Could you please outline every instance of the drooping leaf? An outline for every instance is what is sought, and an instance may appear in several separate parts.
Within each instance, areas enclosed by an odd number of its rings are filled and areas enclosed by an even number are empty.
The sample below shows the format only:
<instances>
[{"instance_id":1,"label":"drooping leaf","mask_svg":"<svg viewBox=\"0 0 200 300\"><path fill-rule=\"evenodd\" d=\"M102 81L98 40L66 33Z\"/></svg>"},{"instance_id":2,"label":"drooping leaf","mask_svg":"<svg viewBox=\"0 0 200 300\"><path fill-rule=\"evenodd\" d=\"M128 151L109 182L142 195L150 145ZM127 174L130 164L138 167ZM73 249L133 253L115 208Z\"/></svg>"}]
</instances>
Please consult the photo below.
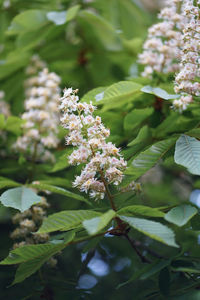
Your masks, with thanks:
<instances>
[{"instance_id":1,"label":"drooping leaf","mask_svg":"<svg viewBox=\"0 0 200 300\"><path fill-rule=\"evenodd\" d=\"M84 220L83 223L84 228L85 228L90 235L96 234L97 233L107 226L109 222L113 219L116 214L113 210L109 210L109 211L105 213L98 217L93 218L88 220Z\"/></svg>"},{"instance_id":2,"label":"drooping leaf","mask_svg":"<svg viewBox=\"0 0 200 300\"><path fill-rule=\"evenodd\" d=\"M84 220L90 219L102 215L99 213L94 211L86 210L68 210L66 211L62 211L58 213L53 214L44 219L43 223L38 232L39 233L45 233L52 232L60 230L70 230L79 227Z\"/></svg>"},{"instance_id":3,"label":"drooping leaf","mask_svg":"<svg viewBox=\"0 0 200 300\"><path fill-rule=\"evenodd\" d=\"M174 232L169 228L161 223L149 220L132 217L120 216L120 220L121 219L129 224L130 226L146 235L156 240L169 246L176 247L180 247L176 244L175 239Z\"/></svg>"},{"instance_id":4,"label":"drooping leaf","mask_svg":"<svg viewBox=\"0 0 200 300\"><path fill-rule=\"evenodd\" d=\"M2 194L0 198L0 202L5 206L7 207L11 207L19 210L22 212L23 212L28 209L34 204L41 202L41 197L40 197L34 192L30 189L25 187L19 187L11 189L10 189L6 191Z\"/></svg>"},{"instance_id":5,"label":"drooping leaf","mask_svg":"<svg viewBox=\"0 0 200 300\"><path fill-rule=\"evenodd\" d=\"M73 240L74 236L74 232L69 232L67 237L65 237L65 241L58 244L52 244L50 243L46 244L30 245L26 245L24 246L11 251L9 254L9 256L0 263L1 265L5 265L22 263L17 270L13 284L19 283L34 273L49 259L54 255L59 252L64 248L66 247L68 243Z\"/></svg>"},{"instance_id":6,"label":"drooping leaf","mask_svg":"<svg viewBox=\"0 0 200 300\"><path fill-rule=\"evenodd\" d=\"M168 213L166 213L164 218L169 222L170 222L177 225L177 226L181 226L180 227L186 224L193 216L197 214L197 212L198 212L196 208L190 205L183 205L185 204L172 208Z\"/></svg>"},{"instance_id":7,"label":"drooping leaf","mask_svg":"<svg viewBox=\"0 0 200 300\"><path fill-rule=\"evenodd\" d=\"M164 217L165 214L157 209L155 208L150 207L142 205L131 205L133 206L128 206L123 208L118 211L117 212L118 215L128 215L126 216L137 215L152 217Z\"/></svg>"},{"instance_id":8,"label":"drooping leaf","mask_svg":"<svg viewBox=\"0 0 200 300\"><path fill-rule=\"evenodd\" d=\"M199 141L193 137L192 137L185 135L181 135L181 137L177 140L175 149L175 153L174 158L176 163L181 165L187 168L189 172L196 175L200 175L200 141Z\"/></svg>"},{"instance_id":9,"label":"drooping leaf","mask_svg":"<svg viewBox=\"0 0 200 300\"><path fill-rule=\"evenodd\" d=\"M130 166L129 166L124 174L131 175L133 180L137 179L147 171L153 167L169 150L175 143L177 138L175 137L162 141L158 142L149 147L148 149L141 153L132 161Z\"/></svg>"}]
</instances>

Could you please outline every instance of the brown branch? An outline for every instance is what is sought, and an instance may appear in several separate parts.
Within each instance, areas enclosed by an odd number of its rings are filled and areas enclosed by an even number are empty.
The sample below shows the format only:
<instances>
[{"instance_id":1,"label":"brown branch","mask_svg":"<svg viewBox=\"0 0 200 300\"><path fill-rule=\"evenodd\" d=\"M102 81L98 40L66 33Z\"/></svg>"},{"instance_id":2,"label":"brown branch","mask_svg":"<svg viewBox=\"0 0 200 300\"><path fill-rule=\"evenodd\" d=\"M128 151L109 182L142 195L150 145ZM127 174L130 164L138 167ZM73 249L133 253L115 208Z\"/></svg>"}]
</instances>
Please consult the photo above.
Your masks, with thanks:
<instances>
[{"instance_id":1,"label":"brown branch","mask_svg":"<svg viewBox=\"0 0 200 300\"><path fill-rule=\"evenodd\" d=\"M125 234L124 235L124 236L128 241L134 250L137 254L141 261L141 262L146 263L151 263L151 261L142 255L138 249L137 248L133 240L129 237L127 233Z\"/></svg>"}]
</instances>

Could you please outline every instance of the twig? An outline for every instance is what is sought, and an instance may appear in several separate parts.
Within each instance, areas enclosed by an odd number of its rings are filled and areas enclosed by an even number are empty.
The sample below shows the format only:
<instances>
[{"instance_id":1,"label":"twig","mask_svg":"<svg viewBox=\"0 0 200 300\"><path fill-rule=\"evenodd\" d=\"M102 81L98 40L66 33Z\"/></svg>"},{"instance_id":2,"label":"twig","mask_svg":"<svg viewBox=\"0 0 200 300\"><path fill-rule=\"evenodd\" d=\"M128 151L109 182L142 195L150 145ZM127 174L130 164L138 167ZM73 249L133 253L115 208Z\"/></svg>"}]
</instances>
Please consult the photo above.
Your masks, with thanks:
<instances>
[{"instance_id":1,"label":"twig","mask_svg":"<svg viewBox=\"0 0 200 300\"><path fill-rule=\"evenodd\" d=\"M151 263L151 261L142 255L135 245L135 244L131 238L129 237L127 233L125 233L124 236L128 241L137 254L141 261L141 262L146 263Z\"/></svg>"}]
</instances>

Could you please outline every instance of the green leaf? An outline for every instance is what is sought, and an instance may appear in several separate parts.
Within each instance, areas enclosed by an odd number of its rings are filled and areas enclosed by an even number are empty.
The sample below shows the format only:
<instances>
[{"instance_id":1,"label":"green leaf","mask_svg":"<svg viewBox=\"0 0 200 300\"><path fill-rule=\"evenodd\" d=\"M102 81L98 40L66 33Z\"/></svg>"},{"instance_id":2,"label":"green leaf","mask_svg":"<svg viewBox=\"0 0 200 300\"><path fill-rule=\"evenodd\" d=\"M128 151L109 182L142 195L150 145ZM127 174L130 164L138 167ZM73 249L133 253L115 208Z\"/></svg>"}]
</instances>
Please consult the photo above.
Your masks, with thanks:
<instances>
[{"instance_id":1,"label":"green leaf","mask_svg":"<svg viewBox=\"0 0 200 300\"><path fill-rule=\"evenodd\" d=\"M41 197L40 197L34 192L30 189L23 187L18 187L16 188L7 190L7 191L2 194L0 198L0 202L5 206L7 207L11 207L19 210L22 212L23 212L28 209L34 204L41 202Z\"/></svg>"},{"instance_id":2,"label":"green leaf","mask_svg":"<svg viewBox=\"0 0 200 300\"><path fill-rule=\"evenodd\" d=\"M181 137L177 140L175 149L175 153L174 158L176 163L181 165L187 168L189 172L196 175L200 175L200 141L192 137L185 135L181 135Z\"/></svg>"},{"instance_id":3,"label":"green leaf","mask_svg":"<svg viewBox=\"0 0 200 300\"><path fill-rule=\"evenodd\" d=\"M73 149L71 147L70 149L66 149L66 152L65 150L63 154L63 150L61 153L58 153L58 157L56 158L56 162L53 167L49 172L49 173L53 173L64 169L68 167L70 165L69 163L68 156L72 153Z\"/></svg>"},{"instance_id":4,"label":"green leaf","mask_svg":"<svg viewBox=\"0 0 200 300\"><path fill-rule=\"evenodd\" d=\"M62 25L66 23L67 22L71 21L77 14L80 7L81 6L77 5L70 8L66 11L52 11L47 13L46 15L48 20L52 21L54 24L58 25Z\"/></svg>"},{"instance_id":5,"label":"green leaf","mask_svg":"<svg viewBox=\"0 0 200 300\"><path fill-rule=\"evenodd\" d=\"M179 95L175 94L173 95L169 94L164 90L160 88L154 88L150 86L145 86L140 90L145 93L152 94L160 98L167 100L179 98Z\"/></svg>"},{"instance_id":6,"label":"green leaf","mask_svg":"<svg viewBox=\"0 0 200 300\"><path fill-rule=\"evenodd\" d=\"M100 213L94 211L86 210L65 210L67 211L62 211L58 213L53 214L44 219L43 223L38 232L39 233L45 233L52 232L60 230L70 230L78 227L81 225L82 221L96 217L100 215Z\"/></svg>"},{"instance_id":7,"label":"green leaf","mask_svg":"<svg viewBox=\"0 0 200 300\"><path fill-rule=\"evenodd\" d=\"M144 108L142 109L135 109L131 111L131 112L127 114L124 120L124 129L127 130L133 130L138 126L145 120L153 113L153 108Z\"/></svg>"},{"instance_id":8,"label":"green leaf","mask_svg":"<svg viewBox=\"0 0 200 300\"><path fill-rule=\"evenodd\" d=\"M133 180L136 180L150 169L168 152L170 148L174 145L177 138L171 138L166 140L155 143L146 150L138 155L131 163L131 164L127 169L124 174L131 175Z\"/></svg>"},{"instance_id":9,"label":"green leaf","mask_svg":"<svg viewBox=\"0 0 200 300\"><path fill-rule=\"evenodd\" d=\"M192 261L192 260L187 261L187 260L182 259L182 260L180 259L175 261L174 260L171 264L171 267L173 271L178 272L184 272L198 274L200 273L200 270L196 267Z\"/></svg>"},{"instance_id":10,"label":"green leaf","mask_svg":"<svg viewBox=\"0 0 200 300\"><path fill-rule=\"evenodd\" d=\"M108 88L106 87L98 87L94 89L93 89L88 92L81 98L81 102L85 102L89 103L90 101L95 102L97 102L103 99L105 90Z\"/></svg>"},{"instance_id":11,"label":"green leaf","mask_svg":"<svg viewBox=\"0 0 200 300\"><path fill-rule=\"evenodd\" d=\"M165 220L167 220L167 221L177 225L177 226L181 226L180 227L186 224L193 216L197 214L197 212L198 212L196 208L190 205L181 205L176 207L175 207L170 210L166 215L165 213Z\"/></svg>"},{"instance_id":12,"label":"green leaf","mask_svg":"<svg viewBox=\"0 0 200 300\"><path fill-rule=\"evenodd\" d=\"M147 206L139 205L131 205L133 206L128 206L123 208L118 211L117 212L118 215L138 215L150 217L164 217L165 214L157 209L156 208L152 208Z\"/></svg>"},{"instance_id":13,"label":"green leaf","mask_svg":"<svg viewBox=\"0 0 200 300\"><path fill-rule=\"evenodd\" d=\"M120 216L120 220L121 219L129 224L130 226L146 235L156 240L169 246L176 247L180 247L175 243L174 233L171 229L164 225L158 222L153 221L144 219L129 217L124 216Z\"/></svg>"},{"instance_id":14,"label":"green leaf","mask_svg":"<svg viewBox=\"0 0 200 300\"><path fill-rule=\"evenodd\" d=\"M0 114L0 129L4 129L5 125L5 118L4 114Z\"/></svg>"},{"instance_id":15,"label":"green leaf","mask_svg":"<svg viewBox=\"0 0 200 300\"><path fill-rule=\"evenodd\" d=\"M2 189L10 187L16 187L22 185L14 181L7 178L2 177L1 179L0 177L0 189Z\"/></svg>"},{"instance_id":16,"label":"green leaf","mask_svg":"<svg viewBox=\"0 0 200 300\"><path fill-rule=\"evenodd\" d=\"M157 260L151 264L148 265L142 268L141 268L133 274L129 280L119 285L118 288L119 288L131 282L137 280L135 279L145 280L154 275L167 266L171 263L171 260L159 260L161 259Z\"/></svg>"},{"instance_id":17,"label":"green leaf","mask_svg":"<svg viewBox=\"0 0 200 300\"><path fill-rule=\"evenodd\" d=\"M59 252L64 248L72 241L74 237L74 233L73 232L69 232L67 237L65 237L65 239L64 243L54 244L48 244L30 245L26 245L24 246L11 251L8 257L0 263L0 264L5 265L13 264L22 263L17 270L14 282L11 284L15 284L20 282L34 273L49 259L54 255Z\"/></svg>"},{"instance_id":18,"label":"green leaf","mask_svg":"<svg viewBox=\"0 0 200 300\"><path fill-rule=\"evenodd\" d=\"M154 262L156 263L153 263L153 264L149 266L148 270L141 275L140 279L145 280L154 275L167 266L171 263L171 262L170 258L169 260L158 260Z\"/></svg>"},{"instance_id":19,"label":"green leaf","mask_svg":"<svg viewBox=\"0 0 200 300\"><path fill-rule=\"evenodd\" d=\"M186 134L192 137L194 137L200 139L200 128L195 128L193 129L189 130L191 131L186 132Z\"/></svg>"},{"instance_id":20,"label":"green leaf","mask_svg":"<svg viewBox=\"0 0 200 300\"><path fill-rule=\"evenodd\" d=\"M47 184L41 183L38 180L38 182L27 185L29 187L31 187L41 191L45 191L45 190L49 191L53 193L59 194L67 197L71 199L71 198L74 199L81 201L83 201L89 204L91 204L90 202L81 195L76 194L63 188Z\"/></svg>"},{"instance_id":21,"label":"green leaf","mask_svg":"<svg viewBox=\"0 0 200 300\"><path fill-rule=\"evenodd\" d=\"M15 116L11 116L7 118L6 125L5 127L7 131L9 131L16 135L20 135L22 131L21 129L21 125L25 122L20 118Z\"/></svg>"},{"instance_id":22,"label":"green leaf","mask_svg":"<svg viewBox=\"0 0 200 300\"><path fill-rule=\"evenodd\" d=\"M151 136L151 132L147 125L146 125L142 127L139 132L136 138L131 141L128 145L129 147L133 147L133 146L137 149L141 144L141 142L144 147L145 145L146 140L150 140Z\"/></svg>"},{"instance_id":23,"label":"green leaf","mask_svg":"<svg viewBox=\"0 0 200 300\"><path fill-rule=\"evenodd\" d=\"M79 15L79 19L84 21L85 22L90 25L92 32L94 32L96 37L98 38L104 47L108 50L113 51L117 51L121 50L122 46L121 43L120 38L116 31L109 22L108 22L102 17L90 11L82 11Z\"/></svg>"},{"instance_id":24,"label":"green leaf","mask_svg":"<svg viewBox=\"0 0 200 300\"><path fill-rule=\"evenodd\" d=\"M8 30L8 33L11 34L16 34L27 31L36 30L43 26L47 23L48 20L47 20L45 11L38 10L34 9L30 10L27 10L15 16L11 23L11 25Z\"/></svg>"},{"instance_id":25,"label":"green leaf","mask_svg":"<svg viewBox=\"0 0 200 300\"><path fill-rule=\"evenodd\" d=\"M113 210L109 210L109 211L105 213L98 217L93 218L89 220L84 220L83 223L84 228L85 228L90 235L93 235L97 233L107 226L110 221L114 218L116 214Z\"/></svg>"},{"instance_id":26,"label":"green leaf","mask_svg":"<svg viewBox=\"0 0 200 300\"><path fill-rule=\"evenodd\" d=\"M170 115L158 126L153 130L153 136L158 139L161 139L166 138L167 135L170 135L174 133L182 133L197 125L199 122L199 117L197 118L191 118L183 116L176 112L170 112Z\"/></svg>"},{"instance_id":27,"label":"green leaf","mask_svg":"<svg viewBox=\"0 0 200 300\"><path fill-rule=\"evenodd\" d=\"M117 107L133 99L134 97L139 95L141 86L140 84L130 81L121 81L119 82L114 84L107 88L100 99L101 100L96 101L96 104L105 104L106 106L107 107L103 109L109 109L115 107Z\"/></svg>"},{"instance_id":28,"label":"green leaf","mask_svg":"<svg viewBox=\"0 0 200 300\"><path fill-rule=\"evenodd\" d=\"M196 230L199 231L200 231L200 215L198 215L200 214L196 215L191 219L191 223L192 229L196 231Z\"/></svg>"}]
</instances>

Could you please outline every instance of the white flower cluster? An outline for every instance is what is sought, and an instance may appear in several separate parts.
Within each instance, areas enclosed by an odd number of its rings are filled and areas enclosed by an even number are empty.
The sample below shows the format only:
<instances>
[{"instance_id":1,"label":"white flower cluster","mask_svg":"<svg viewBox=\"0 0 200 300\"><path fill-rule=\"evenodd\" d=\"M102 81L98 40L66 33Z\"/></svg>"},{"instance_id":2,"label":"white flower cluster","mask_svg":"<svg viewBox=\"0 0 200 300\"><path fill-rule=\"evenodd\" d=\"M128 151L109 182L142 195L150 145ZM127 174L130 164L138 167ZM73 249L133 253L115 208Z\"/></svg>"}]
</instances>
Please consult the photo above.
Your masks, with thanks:
<instances>
[{"instance_id":1,"label":"white flower cluster","mask_svg":"<svg viewBox=\"0 0 200 300\"><path fill-rule=\"evenodd\" d=\"M5 94L4 91L0 91L0 114L3 114L6 118L10 116L11 115L10 108L9 104L8 103L4 101ZM7 136L7 132L3 130L0 130L0 156L5 157L6 155L6 153L4 145L6 144Z\"/></svg>"},{"instance_id":2,"label":"white flower cluster","mask_svg":"<svg viewBox=\"0 0 200 300\"><path fill-rule=\"evenodd\" d=\"M106 138L110 136L110 131L104 127L99 116L94 117L93 114L95 107L91 104L83 103L79 102L79 98L77 95L78 90L72 90L72 88L64 89L64 94L61 100L60 108L63 113L61 120L61 122L64 128L68 129L68 135L66 138L67 145L72 145L78 148L73 151L69 158L70 164L75 165L86 163L85 167L82 170L80 176L77 176L73 183L73 187L78 187L83 192L89 192L90 197L97 199L103 199L108 185L109 184L119 185L121 183L123 176L123 172L126 167L126 163L119 153L119 149L113 144L110 142L106 143Z\"/></svg>"},{"instance_id":3,"label":"white flower cluster","mask_svg":"<svg viewBox=\"0 0 200 300\"><path fill-rule=\"evenodd\" d=\"M120 189L120 191L124 193L127 192L135 191L137 193L142 191L142 189L141 184L134 181L132 181L129 185L125 187Z\"/></svg>"},{"instance_id":4,"label":"white flower cluster","mask_svg":"<svg viewBox=\"0 0 200 300\"><path fill-rule=\"evenodd\" d=\"M47 234L32 234L32 233L37 231L41 225L44 218L45 218L46 214L46 209L50 206L47 202L46 198L42 197L42 201L38 204L33 206L29 209L22 213L18 213L13 216L12 221L13 223L17 225L16 229L10 234L11 238L18 241L13 246L13 248L17 248L23 246L27 244L34 244L43 242L47 242L49 239L49 235Z\"/></svg>"},{"instance_id":5,"label":"white flower cluster","mask_svg":"<svg viewBox=\"0 0 200 300\"><path fill-rule=\"evenodd\" d=\"M10 114L10 107L8 103L7 103L3 100L5 96L5 93L2 91L0 91L0 114L2 114L6 117L10 116L11 112Z\"/></svg>"},{"instance_id":6,"label":"white flower cluster","mask_svg":"<svg viewBox=\"0 0 200 300\"><path fill-rule=\"evenodd\" d=\"M182 36L183 44L183 48L181 52L181 56L180 71L177 75L175 79L175 93L181 93L181 97L173 102L173 107L181 112L187 108L188 104L192 102L194 96L200 96L200 84L199 80L200 76L200 11L198 7L200 4L199 0L197 2L197 6L195 6L193 0L185 0L183 7L183 11L184 15L188 18L188 22L183 31L183 38Z\"/></svg>"},{"instance_id":7,"label":"white flower cluster","mask_svg":"<svg viewBox=\"0 0 200 300\"><path fill-rule=\"evenodd\" d=\"M40 59L42 58L38 57L40 56L36 54L32 56L30 60L30 64L27 67L25 71L27 75L31 76L36 74L43 69L46 68L46 63Z\"/></svg>"},{"instance_id":8,"label":"white flower cluster","mask_svg":"<svg viewBox=\"0 0 200 300\"><path fill-rule=\"evenodd\" d=\"M23 125L23 136L19 137L15 145L19 152L20 151L29 153L30 155L34 155L42 160L48 160L53 158L51 152L46 149L56 148L59 142L57 137L59 121L59 114L58 103L60 95L60 90L59 86L60 82L60 77L54 73L49 73L48 69L45 68L40 72L38 76L31 77L26 83L28 87L26 93L27 98L25 101L25 107L26 111L23 113L22 118L26 122Z\"/></svg>"},{"instance_id":9,"label":"white flower cluster","mask_svg":"<svg viewBox=\"0 0 200 300\"><path fill-rule=\"evenodd\" d=\"M154 72L165 73L165 74L179 70L179 66L178 62L181 55L180 51L183 42L182 37L181 31L183 30L185 23L185 16L181 12L181 8L182 0L166 0L166 7L162 9L158 17L162 22L155 24L149 28L148 33L148 37L146 41L143 46L143 53L139 55L139 63L146 65L142 76L151 78Z\"/></svg>"}]
</instances>

